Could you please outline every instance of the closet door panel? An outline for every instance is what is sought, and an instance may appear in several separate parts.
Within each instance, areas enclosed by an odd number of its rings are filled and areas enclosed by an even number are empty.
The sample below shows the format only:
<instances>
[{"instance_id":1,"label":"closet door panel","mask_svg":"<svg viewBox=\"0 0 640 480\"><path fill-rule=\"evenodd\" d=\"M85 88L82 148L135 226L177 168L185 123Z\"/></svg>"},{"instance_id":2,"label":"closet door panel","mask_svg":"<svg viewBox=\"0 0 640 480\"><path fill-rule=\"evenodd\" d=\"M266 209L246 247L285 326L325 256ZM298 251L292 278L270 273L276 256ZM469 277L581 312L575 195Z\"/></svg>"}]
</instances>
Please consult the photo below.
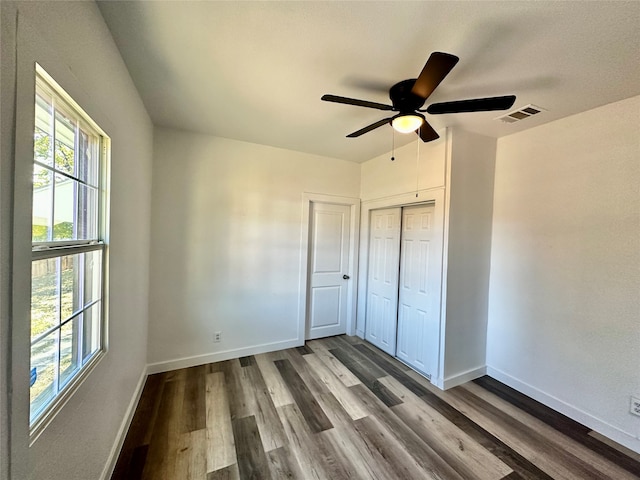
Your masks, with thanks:
<instances>
[{"instance_id":1,"label":"closet door panel","mask_svg":"<svg viewBox=\"0 0 640 480\"><path fill-rule=\"evenodd\" d=\"M437 367L439 343L439 308L433 308L438 306L439 285L433 283L439 281L433 270L434 241L433 222L434 207L430 204L403 208L402 229L402 241L400 271L400 282L398 306L398 345L397 356L405 362L419 371L430 376Z\"/></svg>"},{"instance_id":2,"label":"closet door panel","mask_svg":"<svg viewBox=\"0 0 640 480\"><path fill-rule=\"evenodd\" d=\"M398 284L400 248L400 232L401 208L389 208L371 211L370 248L368 278L365 335L366 340L391 355L395 355L396 351L397 312L398 303Z\"/></svg>"}]
</instances>

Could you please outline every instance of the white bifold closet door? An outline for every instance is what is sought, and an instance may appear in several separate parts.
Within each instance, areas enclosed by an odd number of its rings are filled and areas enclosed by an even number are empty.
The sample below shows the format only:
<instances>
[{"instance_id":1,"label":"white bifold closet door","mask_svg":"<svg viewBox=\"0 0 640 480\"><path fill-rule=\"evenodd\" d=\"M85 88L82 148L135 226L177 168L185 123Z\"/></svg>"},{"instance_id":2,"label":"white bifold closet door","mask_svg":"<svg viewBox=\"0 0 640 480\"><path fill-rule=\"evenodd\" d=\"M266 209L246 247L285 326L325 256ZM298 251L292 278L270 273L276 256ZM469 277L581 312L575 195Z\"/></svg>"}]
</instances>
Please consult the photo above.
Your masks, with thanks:
<instances>
[{"instance_id":1,"label":"white bifold closet door","mask_svg":"<svg viewBox=\"0 0 640 480\"><path fill-rule=\"evenodd\" d=\"M398 207L371 211L368 277L368 284L365 332L365 339L379 348L391 355L395 355L398 294L398 284L400 249L401 215L402 210Z\"/></svg>"},{"instance_id":2,"label":"white bifold closet door","mask_svg":"<svg viewBox=\"0 0 640 480\"><path fill-rule=\"evenodd\" d=\"M433 254L439 254L440 249L434 246L435 242L433 224L434 205L421 205L403 208L401 243L400 275L398 295L397 357L423 373L430 375L437 367L439 347L439 286L440 280L439 269L433 268L434 263L439 263Z\"/></svg>"},{"instance_id":3,"label":"white bifold closet door","mask_svg":"<svg viewBox=\"0 0 640 480\"><path fill-rule=\"evenodd\" d=\"M435 238L433 226L434 205L418 205L406 207L375 210L371 212L367 305L365 331L366 340L430 377L437 368L439 345L439 304L441 239Z\"/></svg>"}]
</instances>

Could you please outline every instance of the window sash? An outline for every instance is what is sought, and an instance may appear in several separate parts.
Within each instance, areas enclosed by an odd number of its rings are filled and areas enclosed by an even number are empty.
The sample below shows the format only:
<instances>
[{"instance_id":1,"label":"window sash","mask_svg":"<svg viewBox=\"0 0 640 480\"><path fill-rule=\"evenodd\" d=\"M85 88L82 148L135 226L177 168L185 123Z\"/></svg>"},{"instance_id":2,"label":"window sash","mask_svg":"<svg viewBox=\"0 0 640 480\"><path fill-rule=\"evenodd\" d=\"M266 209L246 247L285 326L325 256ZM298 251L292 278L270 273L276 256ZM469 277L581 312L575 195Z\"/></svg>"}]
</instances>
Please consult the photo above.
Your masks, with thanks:
<instances>
[{"instance_id":1,"label":"window sash","mask_svg":"<svg viewBox=\"0 0 640 480\"><path fill-rule=\"evenodd\" d=\"M49 183L42 188L50 188L43 198L52 195L43 207L50 210L45 241L34 241L32 228L32 253L31 264L41 260L60 259L56 267L55 291L42 298L56 298L56 313L48 313L46 306L42 311L47 319L51 314L52 324L40 323L30 338L32 366L34 361L34 351L41 344L45 358L41 368L49 375L53 367L53 383L48 375L41 391L34 390L36 397L30 399L30 430L32 438L36 438L76 389L80 385L106 352L106 272L107 250L105 243L107 206L105 194L108 180L107 150L108 140L101 130L67 94L37 65L34 104L36 115L33 135L50 136L38 156L34 148L32 166L48 171ZM56 223L55 189L61 178L70 181L73 194L65 213L72 221L71 239L55 240L54 227ZM63 283L61 258L100 251L99 260L87 274L86 254L76 258L84 259L72 267L73 283ZM67 168L55 158L58 145L62 140L73 156L71 168ZM92 288L85 275L92 276L94 271L97 279L93 284L97 290L86 290ZM57 136L56 128L66 128L67 134L65 138ZM62 295L68 295L70 288L72 301ZM33 330L34 316L30 318ZM32 284L35 277L32 269ZM73 147L69 146L73 136Z\"/></svg>"}]
</instances>

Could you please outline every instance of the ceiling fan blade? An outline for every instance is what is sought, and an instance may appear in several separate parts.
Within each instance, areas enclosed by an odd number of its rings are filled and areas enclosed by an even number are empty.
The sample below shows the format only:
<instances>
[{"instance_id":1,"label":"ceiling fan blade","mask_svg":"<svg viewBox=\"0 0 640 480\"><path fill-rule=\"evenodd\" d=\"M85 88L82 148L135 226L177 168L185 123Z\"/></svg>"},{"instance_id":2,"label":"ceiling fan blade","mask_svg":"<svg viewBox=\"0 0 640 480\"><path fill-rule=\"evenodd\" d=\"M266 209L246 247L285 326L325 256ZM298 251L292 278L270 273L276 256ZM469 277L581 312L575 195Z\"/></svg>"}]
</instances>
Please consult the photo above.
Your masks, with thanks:
<instances>
[{"instance_id":1,"label":"ceiling fan blade","mask_svg":"<svg viewBox=\"0 0 640 480\"><path fill-rule=\"evenodd\" d=\"M360 136L368 132L386 124L390 122L392 118L387 118L378 121L346 136L349 138L352 138Z\"/></svg>"},{"instance_id":2,"label":"ceiling fan blade","mask_svg":"<svg viewBox=\"0 0 640 480\"><path fill-rule=\"evenodd\" d=\"M368 101L337 96L333 95L326 94L321 97L321 100L331 102L353 105L364 107L373 108L381 110L393 110L393 106Z\"/></svg>"},{"instance_id":3,"label":"ceiling fan blade","mask_svg":"<svg viewBox=\"0 0 640 480\"><path fill-rule=\"evenodd\" d=\"M426 100L441 82L450 72L460 59L457 56L441 52L432 52L423 69L412 88L412 93Z\"/></svg>"},{"instance_id":4,"label":"ceiling fan blade","mask_svg":"<svg viewBox=\"0 0 640 480\"><path fill-rule=\"evenodd\" d=\"M416 132L425 143L435 140L439 138L438 134L428 122L424 121L422 125Z\"/></svg>"},{"instance_id":5,"label":"ceiling fan blade","mask_svg":"<svg viewBox=\"0 0 640 480\"><path fill-rule=\"evenodd\" d=\"M429 114L442 114L468 112L476 112L502 110L509 109L514 103L516 98L514 94L509 96L493 97L444 102L431 104L426 110Z\"/></svg>"}]
</instances>

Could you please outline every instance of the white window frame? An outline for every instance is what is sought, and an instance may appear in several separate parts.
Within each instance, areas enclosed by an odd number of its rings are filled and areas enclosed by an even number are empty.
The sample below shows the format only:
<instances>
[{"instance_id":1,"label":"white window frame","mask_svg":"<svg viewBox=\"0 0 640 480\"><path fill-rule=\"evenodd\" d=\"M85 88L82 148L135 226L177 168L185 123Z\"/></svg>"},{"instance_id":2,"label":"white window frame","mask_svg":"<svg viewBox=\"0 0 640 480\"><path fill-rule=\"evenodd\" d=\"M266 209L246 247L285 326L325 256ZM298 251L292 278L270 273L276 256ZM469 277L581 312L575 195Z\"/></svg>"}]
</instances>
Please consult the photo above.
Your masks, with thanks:
<instances>
[{"instance_id":1,"label":"white window frame","mask_svg":"<svg viewBox=\"0 0 640 480\"><path fill-rule=\"evenodd\" d=\"M30 412L29 428L32 444L105 355L107 351L108 341L107 329L108 321L107 311L108 295L108 205L110 150L110 139L106 134L91 118L40 65L36 63L36 87L54 98L55 109L75 119L78 125L98 138L97 207L97 237L86 240L53 240L53 229L48 241L32 242L31 264L36 261L63 257L69 255L100 251L102 260L100 267L100 313L99 332L100 338L98 348L83 362L83 355L78 354L79 365L70 378L60 387L54 382L54 396L38 413L33 419ZM83 304L80 309L67 319L60 318L60 323L31 341L32 345L49 332L62 329L63 325L72 321L77 315L88 310L92 306ZM55 362L56 378L58 377L60 365L59 344ZM48 166L52 173L52 184L55 185L55 176L60 173L55 170L55 160L52 166ZM82 337L80 332L74 340L82 344ZM84 181L71 177L80 186ZM51 212L52 218L52 230L54 209L52 200ZM40 164L33 159L31 163L34 167ZM36 95L34 91L33 104L35 109ZM50 148L56 149L53 140ZM35 132L35 117L32 132Z\"/></svg>"}]
</instances>

